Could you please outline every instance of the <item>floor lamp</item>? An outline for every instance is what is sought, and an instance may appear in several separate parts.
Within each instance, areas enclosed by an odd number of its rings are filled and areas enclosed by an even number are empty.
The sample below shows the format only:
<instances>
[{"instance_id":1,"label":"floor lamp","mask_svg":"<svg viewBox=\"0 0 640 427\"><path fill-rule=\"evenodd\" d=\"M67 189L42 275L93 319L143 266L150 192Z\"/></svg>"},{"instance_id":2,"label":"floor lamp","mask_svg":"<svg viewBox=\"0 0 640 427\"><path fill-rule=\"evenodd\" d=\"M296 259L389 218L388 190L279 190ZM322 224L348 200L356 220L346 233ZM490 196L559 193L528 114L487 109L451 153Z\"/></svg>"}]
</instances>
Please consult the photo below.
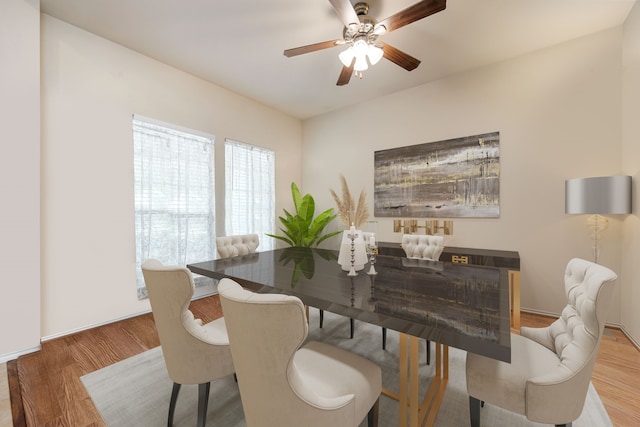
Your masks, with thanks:
<instances>
[{"instance_id":1,"label":"floor lamp","mask_svg":"<svg viewBox=\"0 0 640 427\"><path fill-rule=\"evenodd\" d=\"M588 227L592 232L591 236L594 241L593 251L594 261L598 263L599 249L598 245L602 232L608 227L608 221L602 214L631 214L631 176L606 176L604 177L597 177L570 179L565 181L565 214L591 214L587 220Z\"/></svg>"}]
</instances>

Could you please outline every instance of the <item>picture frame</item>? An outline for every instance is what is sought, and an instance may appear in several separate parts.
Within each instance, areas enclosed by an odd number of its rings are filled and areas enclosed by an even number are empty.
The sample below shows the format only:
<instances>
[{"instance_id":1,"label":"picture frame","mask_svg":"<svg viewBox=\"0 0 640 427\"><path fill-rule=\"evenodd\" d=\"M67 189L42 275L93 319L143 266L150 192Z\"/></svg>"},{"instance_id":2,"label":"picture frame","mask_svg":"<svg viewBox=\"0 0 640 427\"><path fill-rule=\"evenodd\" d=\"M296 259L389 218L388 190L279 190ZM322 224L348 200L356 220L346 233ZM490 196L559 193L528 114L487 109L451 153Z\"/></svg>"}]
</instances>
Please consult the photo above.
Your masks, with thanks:
<instances>
[{"instance_id":1,"label":"picture frame","mask_svg":"<svg viewBox=\"0 0 640 427\"><path fill-rule=\"evenodd\" d=\"M408 217L419 218L426 217L451 218L474 217L497 218L500 214L500 132L487 133L378 151L374 152L374 216L379 217Z\"/></svg>"}]
</instances>

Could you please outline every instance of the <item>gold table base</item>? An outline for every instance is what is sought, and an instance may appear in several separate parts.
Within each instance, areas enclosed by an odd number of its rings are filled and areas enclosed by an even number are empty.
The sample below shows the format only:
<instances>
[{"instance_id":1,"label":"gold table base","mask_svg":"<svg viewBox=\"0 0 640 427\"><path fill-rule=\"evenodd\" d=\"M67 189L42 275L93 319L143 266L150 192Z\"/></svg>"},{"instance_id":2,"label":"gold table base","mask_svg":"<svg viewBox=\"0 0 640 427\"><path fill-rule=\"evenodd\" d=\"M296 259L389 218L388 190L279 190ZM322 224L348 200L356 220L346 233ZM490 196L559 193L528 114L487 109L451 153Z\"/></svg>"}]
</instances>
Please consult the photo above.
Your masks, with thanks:
<instances>
[{"instance_id":1,"label":"gold table base","mask_svg":"<svg viewBox=\"0 0 640 427\"><path fill-rule=\"evenodd\" d=\"M400 374L399 383L400 389L398 393L383 387L382 393L387 396L399 401L399 425L412 427L433 426L446 389L449 375L448 366L449 362L448 351L448 346L437 343L435 345L435 374L422 402L420 404L419 389L419 338L402 333L400 334L399 353Z\"/></svg>"}]
</instances>

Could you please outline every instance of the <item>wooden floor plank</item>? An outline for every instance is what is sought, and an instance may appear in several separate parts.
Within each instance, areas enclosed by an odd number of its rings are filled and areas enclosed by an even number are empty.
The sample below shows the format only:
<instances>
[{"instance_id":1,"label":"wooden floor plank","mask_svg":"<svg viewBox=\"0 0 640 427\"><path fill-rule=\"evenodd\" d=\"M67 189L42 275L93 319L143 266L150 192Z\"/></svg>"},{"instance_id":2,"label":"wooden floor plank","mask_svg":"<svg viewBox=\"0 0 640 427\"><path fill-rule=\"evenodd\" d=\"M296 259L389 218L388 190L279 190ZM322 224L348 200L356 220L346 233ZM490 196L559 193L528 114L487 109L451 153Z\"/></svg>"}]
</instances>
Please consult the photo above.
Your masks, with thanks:
<instances>
[{"instance_id":1,"label":"wooden floor plank","mask_svg":"<svg viewBox=\"0 0 640 427\"><path fill-rule=\"evenodd\" d=\"M618 329L609 329L607 336L602 342L592 377L592 381L601 398L611 418L617 420L615 425L628 426L640 426L640 403L638 396L640 389L640 351L634 347L630 340ZM637 408L630 412L629 408Z\"/></svg>"},{"instance_id":2,"label":"wooden floor plank","mask_svg":"<svg viewBox=\"0 0 640 427\"><path fill-rule=\"evenodd\" d=\"M19 379L17 359L7 361L7 373L11 406L11 409L14 427L26 427L26 423L25 414L23 406L21 389Z\"/></svg>"},{"instance_id":3,"label":"wooden floor plank","mask_svg":"<svg viewBox=\"0 0 640 427\"><path fill-rule=\"evenodd\" d=\"M45 425L57 419L61 419L63 414L57 402L57 394L59 391L51 388L51 377L57 373L48 371L46 358L49 354L42 351L19 357L18 362L18 376L21 389L22 401L25 414L25 418L28 426L34 426Z\"/></svg>"},{"instance_id":4,"label":"wooden floor plank","mask_svg":"<svg viewBox=\"0 0 640 427\"><path fill-rule=\"evenodd\" d=\"M57 381L58 387L62 392L58 396L60 406L64 415L65 424L69 426L84 426L104 424L98 411L93 403L80 379L84 374L77 365L71 365L62 370Z\"/></svg>"},{"instance_id":5,"label":"wooden floor plank","mask_svg":"<svg viewBox=\"0 0 640 427\"><path fill-rule=\"evenodd\" d=\"M160 344L152 314L150 313L138 317L135 322L121 322L120 325L122 329L122 333L130 339L135 341L140 347L146 350L159 346Z\"/></svg>"}]
</instances>

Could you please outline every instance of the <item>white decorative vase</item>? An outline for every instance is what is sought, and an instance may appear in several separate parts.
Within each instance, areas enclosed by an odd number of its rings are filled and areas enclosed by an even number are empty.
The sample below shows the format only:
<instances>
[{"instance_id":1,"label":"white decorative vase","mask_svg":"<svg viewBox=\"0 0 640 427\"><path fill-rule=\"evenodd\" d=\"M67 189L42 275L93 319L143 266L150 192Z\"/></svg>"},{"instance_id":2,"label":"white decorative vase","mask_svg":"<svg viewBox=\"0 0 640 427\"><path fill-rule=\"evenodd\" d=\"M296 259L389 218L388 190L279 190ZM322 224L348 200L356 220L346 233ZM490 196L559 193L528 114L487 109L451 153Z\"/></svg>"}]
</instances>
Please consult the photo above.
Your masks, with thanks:
<instances>
[{"instance_id":1,"label":"white decorative vase","mask_svg":"<svg viewBox=\"0 0 640 427\"><path fill-rule=\"evenodd\" d=\"M343 232L343 236L339 252L338 262L344 271L349 271L350 275L354 275L357 271L363 270L364 266L367 262L367 257L365 244L361 230L357 230L352 226L350 229Z\"/></svg>"}]
</instances>

